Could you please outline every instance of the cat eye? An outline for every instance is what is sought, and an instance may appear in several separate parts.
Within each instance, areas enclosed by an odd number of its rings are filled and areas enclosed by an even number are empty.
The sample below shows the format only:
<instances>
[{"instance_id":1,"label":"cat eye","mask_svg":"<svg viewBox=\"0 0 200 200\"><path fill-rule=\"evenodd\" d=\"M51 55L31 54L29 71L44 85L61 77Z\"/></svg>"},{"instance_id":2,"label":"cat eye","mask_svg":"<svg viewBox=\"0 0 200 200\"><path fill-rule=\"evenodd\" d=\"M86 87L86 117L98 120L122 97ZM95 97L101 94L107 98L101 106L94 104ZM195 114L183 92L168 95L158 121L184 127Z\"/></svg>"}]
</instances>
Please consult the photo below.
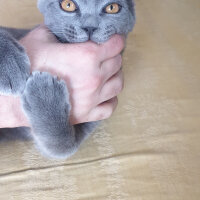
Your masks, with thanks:
<instances>
[{"instance_id":1,"label":"cat eye","mask_svg":"<svg viewBox=\"0 0 200 200\"><path fill-rule=\"evenodd\" d=\"M76 11L77 8L75 3L71 0L64 0L61 2L61 6L64 11L68 12L72 12Z\"/></svg>"},{"instance_id":2,"label":"cat eye","mask_svg":"<svg viewBox=\"0 0 200 200\"><path fill-rule=\"evenodd\" d=\"M121 6L120 5L116 3L112 3L112 4L107 5L105 9L105 12L109 14L116 14L120 12Z\"/></svg>"}]
</instances>

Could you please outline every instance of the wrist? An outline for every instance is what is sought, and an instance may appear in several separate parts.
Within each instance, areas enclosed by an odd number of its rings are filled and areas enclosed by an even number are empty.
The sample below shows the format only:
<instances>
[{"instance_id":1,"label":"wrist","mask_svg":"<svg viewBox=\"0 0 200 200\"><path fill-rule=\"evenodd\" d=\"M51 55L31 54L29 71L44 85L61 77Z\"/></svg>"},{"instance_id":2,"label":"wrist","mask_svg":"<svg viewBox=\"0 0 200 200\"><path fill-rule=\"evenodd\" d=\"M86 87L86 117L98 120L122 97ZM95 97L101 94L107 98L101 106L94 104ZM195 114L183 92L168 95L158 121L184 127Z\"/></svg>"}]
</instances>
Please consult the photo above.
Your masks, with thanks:
<instances>
[{"instance_id":1,"label":"wrist","mask_svg":"<svg viewBox=\"0 0 200 200\"><path fill-rule=\"evenodd\" d=\"M0 106L1 104L0 111L0 128L11 128L25 126L30 126L28 121L25 116L22 110L21 105L20 99L19 97L7 96L1 96L0 94Z\"/></svg>"}]
</instances>

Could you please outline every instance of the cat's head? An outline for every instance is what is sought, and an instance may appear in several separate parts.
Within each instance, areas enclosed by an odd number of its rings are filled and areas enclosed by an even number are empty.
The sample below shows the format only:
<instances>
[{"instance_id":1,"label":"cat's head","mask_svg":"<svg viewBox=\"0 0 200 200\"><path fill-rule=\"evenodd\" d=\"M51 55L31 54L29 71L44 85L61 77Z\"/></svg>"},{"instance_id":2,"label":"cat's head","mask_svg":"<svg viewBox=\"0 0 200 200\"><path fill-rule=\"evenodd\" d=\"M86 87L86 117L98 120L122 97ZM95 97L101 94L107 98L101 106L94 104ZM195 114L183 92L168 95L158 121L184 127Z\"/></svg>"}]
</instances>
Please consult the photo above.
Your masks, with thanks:
<instances>
[{"instance_id":1,"label":"cat's head","mask_svg":"<svg viewBox=\"0 0 200 200\"><path fill-rule=\"evenodd\" d=\"M38 0L38 7L42 14L44 15L45 23L52 32L63 42L84 42L90 40L95 41L93 42L101 43L107 40L114 34L121 34L126 35L132 30L135 23L135 16L134 5L132 0Z\"/></svg>"}]
</instances>

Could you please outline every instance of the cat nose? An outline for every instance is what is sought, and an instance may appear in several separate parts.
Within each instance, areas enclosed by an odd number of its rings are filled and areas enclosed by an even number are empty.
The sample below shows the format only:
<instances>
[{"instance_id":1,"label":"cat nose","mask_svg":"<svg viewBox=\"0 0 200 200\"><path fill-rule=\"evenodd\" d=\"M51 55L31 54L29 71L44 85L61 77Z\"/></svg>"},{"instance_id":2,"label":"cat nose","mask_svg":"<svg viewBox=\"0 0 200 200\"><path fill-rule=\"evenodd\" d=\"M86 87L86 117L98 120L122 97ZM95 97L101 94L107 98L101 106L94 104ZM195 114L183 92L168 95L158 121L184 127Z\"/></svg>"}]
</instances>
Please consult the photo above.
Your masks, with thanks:
<instances>
[{"instance_id":1,"label":"cat nose","mask_svg":"<svg viewBox=\"0 0 200 200\"><path fill-rule=\"evenodd\" d=\"M98 29L95 27L83 27L82 29L84 30L90 35L96 30Z\"/></svg>"}]
</instances>

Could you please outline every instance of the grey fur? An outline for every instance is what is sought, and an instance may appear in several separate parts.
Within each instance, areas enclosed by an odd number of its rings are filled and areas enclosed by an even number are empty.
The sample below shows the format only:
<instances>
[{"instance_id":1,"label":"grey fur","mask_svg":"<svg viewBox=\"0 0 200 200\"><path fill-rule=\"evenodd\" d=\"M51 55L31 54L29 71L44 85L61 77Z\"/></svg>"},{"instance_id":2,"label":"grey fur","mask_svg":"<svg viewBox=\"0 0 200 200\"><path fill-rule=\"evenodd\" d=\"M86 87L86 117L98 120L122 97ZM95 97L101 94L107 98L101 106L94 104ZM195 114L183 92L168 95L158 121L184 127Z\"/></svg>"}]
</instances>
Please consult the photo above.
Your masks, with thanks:
<instances>
[{"instance_id":1,"label":"grey fur","mask_svg":"<svg viewBox=\"0 0 200 200\"><path fill-rule=\"evenodd\" d=\"M38 0L38 7L41 12L45 18L45 23L52 32L63 42L84 42L89 39L97 43L101 43L107 40L114 34L120 34L127 35L131 31L133 27L135 22L135 18L132 0L75 0L76 4L77 4L79 9L73 13L69 13L62 10L60 6L59 0ZM114 2L119 3L122 7L121 11L117 14L107 14L103 12L103 8L110 3ZM88 33L83 29L86 27L92 27L97 28L89 38Z\"/></svg>"},{"instance_id":2,"label":"grey fur","mask_svg":"<svg viewBox=\"0 0 200 200\"><path fill-rule=\"evenodd\" d=\"M23 105L24 112L31 123L32 135L28 135L31 129L22 127L14 129L0 129L0 141L22 139L29 139L33 137L36 145L42 154L48 157L53 158L65 159L74 154L78 149L80 145L93 131L100 122L92 122L71 126L69 122L70 104L68 90L64 82L59 80L55 77L45 72L35 72L30 75L30 65L28 57L23 48L18 44L17 40L24 36L29 30L20 30L0 27L0 94L13 95L20 95ZM135 21L134 6L132 0L74 0L79 8L75 13L68 13L63 11L60 6L60 0L38 0L38 7L44 16L45 23L51 32L54 33L61 42L83 42L90 40L99 43L106 41L114 34L120 34L127 35L133 28ZM114 2L119 3L123 9L117 14L105 14L102 9L108 4ZM96 29L89 33L86 29L88 26ZM15 132L15 137L12 137L12 133Z\"/></svg>"},{"instance_id":3,"label":"grey fur","mask_svg":"<svg viewBox=\"0 0 200 200\"><path fill-rule=\"evenodd\" d=\"M0 129L0 143L3 142L9 142L18 140L23 141L29 141L33 139L32 135L30 133L30 128L26 127L20 127L16 128L4 128Z\"/></svg>"},{"instance_id":4,"label":"grey fur","mask_svg":"<svg viewBox=\"0 0 200 200\"><path fill-rule=\"evenodd\" d=\"M28 79L29 75L30 63L28 57L23 49L8 31L1 28L0 31L0 94L7 94L18 95L22 93L25 87L26 81Z\"/></svg>"}]
</instances>

